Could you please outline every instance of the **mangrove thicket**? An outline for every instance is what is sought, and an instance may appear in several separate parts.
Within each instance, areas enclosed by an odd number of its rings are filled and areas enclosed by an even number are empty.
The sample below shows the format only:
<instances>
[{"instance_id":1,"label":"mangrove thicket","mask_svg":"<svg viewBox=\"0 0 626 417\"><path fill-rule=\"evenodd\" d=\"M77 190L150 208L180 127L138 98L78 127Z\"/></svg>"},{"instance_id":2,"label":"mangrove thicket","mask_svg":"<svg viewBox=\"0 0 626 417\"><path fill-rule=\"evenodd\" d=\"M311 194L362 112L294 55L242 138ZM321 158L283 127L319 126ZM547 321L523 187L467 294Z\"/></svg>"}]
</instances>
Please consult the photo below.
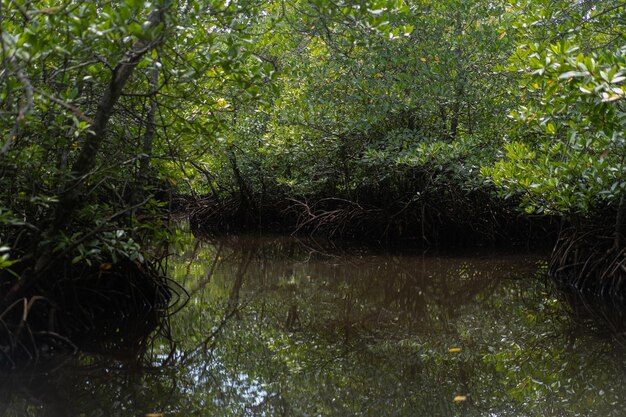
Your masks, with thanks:
<instances>
[{"instance_id":1,"label":"mangrove thicket","mask_svg":"<svg viewBox=\"0 0 626 417\"><path fill-rule=\"evenodd\" d=\"M221 0L31 1L1 0L0 9L0 365L35 357L42 342L59 349L76 348L86 336L92 346L100 328L118 329L132 319L149 330L156 327L173 294L161 265L175 234L169 226L172 212L189 216L192 227L209 233L256 230L311 234L324 237L416 243L424 246L509 244L554 245L550 273L565 284L602 292L622 292L626 275L625 86L626 76L625 1L464 0L295 0L291 1Z\"/></svg>"}]
</instances>

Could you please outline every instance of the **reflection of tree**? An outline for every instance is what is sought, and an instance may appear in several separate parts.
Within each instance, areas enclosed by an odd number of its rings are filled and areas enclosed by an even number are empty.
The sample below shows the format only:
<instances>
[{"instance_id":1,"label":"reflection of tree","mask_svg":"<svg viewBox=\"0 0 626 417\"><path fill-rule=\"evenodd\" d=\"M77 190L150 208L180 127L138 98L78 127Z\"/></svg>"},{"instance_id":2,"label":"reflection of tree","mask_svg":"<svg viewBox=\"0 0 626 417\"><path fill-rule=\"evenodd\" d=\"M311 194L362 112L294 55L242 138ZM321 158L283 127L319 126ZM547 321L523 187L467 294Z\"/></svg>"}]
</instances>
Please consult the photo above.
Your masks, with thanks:
<instances>
[{"instance_id":1,"label":"reflection of tree","mask_svg":"<svg viewBox=\"0 0 626 417\"><path fill-rule=\"evenodd\" d=\"M604 296L591 293L580 292L570 287L564 286L559 289L559 298L564 301L567 307L569 320L571 337L570 345L574 345L579 335L591 334L611 341L623 347L626 347L626 312L624 308L623 300L617 297Z\"/></svg>"},{"instance_id":2,"label":"reflection of tree","mask_svg":"<svg viewBox=\"0 0 626 417\"><path fill-rule=\"evenodd\" d=\"M553 415L590 406L571 395L559 396L540 384L562 376L570 379L570 390L595 378L575 378L580 366L597 369L586 352L568 361L564 340L562 310L541 281L512 280L507 277L532 270L523 258L502 259L495 263L480 259L430 258L417 262L410 257L365 256L359 252L326 259L318 249L299 254L281 243L273 249L263 247L259 252L273 257L273 262L254 260L242 294L249 300L240 321L215 344L222 361L265 382L268 396L249 409L270 414L373 415L483 415L494 412L500 415ZM296 329L284 323L292 314L295 305L301 325ZM451 402L456 394L469 394L466 401L458 404ZM219 347L236 345L238 354ZM453 346L461 347L461 353L447 352ZM298 263L306 258L306 265Z\"/></svg>"},{"instance_id":3,"label":"reflection of tree","mask_svg":"<svg viewBox=\"0 0 626 417\"><path fill-rule=\"evenodd\" d=\"M103 289L93 296L94 281L75 281L71 291L65 291L64 296L82 299L84 304L77 303L77 310L83 306L89 304L92 325L75 328L72 343L76 351L59 350L56 345L41 343L36 357L27 366L19 363L10 370L4 361L0 379L0 416L40 416L111 415L107 410L114 406L119 415L136 415L136 410L149 410L153 399L146 398L138 388L155 371L152 358L157 342L160 357L167 362L168 350L173 348L169 336L169 314L179 308L185 298L185 290L163 278L162 287L142 287L137 280L122 281L124 277L103 275L97 284ZM69 310L64 321L70 325L82 324L81 320L73 321L72 313L84 318L84 311ZM165 295L173 300L169 306L162 301ZM135 411L131 411L127 404L133 404Z\"/></svg>"},{"instance_id":4,"label":"reflection of tree","mask_svg":"<svg viewBox=\"0 0 626 417\"><path fill-rule=\"evenodd\" d=\"M156 410L163 410L179 400L172 397L178 393L173 375L169 375L161 369L157 369L142 361L141 356L122 358L101 357L97 358L81 355L62 358L57 357L41 363L35 368L3 375L0 384L1 399L0 416L31 417L39 416L60 417L87 416L136 416Z\"/></svg>"},{"instance_id":5,"label":"reflection of tree","mask_svg":"<svg viewBox=\"0 0 626 417\"><path fill-rule=\"evenodd\" d=\"M623 358L607 343L573 326L582 316L566 314L573 308L562 303L548 281L532 276L537 263L531 258L516 256L485 257L441 256L424 257L335 247L330 258L319 245L304 247L282 238L227 237L182 250L180 261L172 260L170 272L184 282L192 295L187 307L172 319L172 336L176 347L167 361L170 350L164 340L154 342L147 371L128 374L107 362L108 369L66 378L67 392L78 392L76 407L78 416L90 401L103 410L107 401L123 403L126 411L115 405L116 415L140 415L148 410L162 411L167 415L230 416L250 415L397 416L512 416L619 415L626 395L620 391L626 377ZM41 403L59 404L61 400L41 397Z\"/></svg>"},{"instance_id":6,"label":"reflection of tree","mask_svg":"<svg viewBox=\"0 0 626 417\"><path fill-rule=\"evenodd\" d=\"M197 354L198 351L206 352L215 348L217 338L223 329L232 318L241 319L240 312L240 294L246 273L253 258L254 252L246 250L243 258L243 262L239 263L231 288L229 292L227 302L221 319L218 325L214 327L213 331L198 344L195 348L190 351L185 353L184 358ZM221 245L220 245L207 273L204 274L205 278L196 287L197 292L202 286L207 285L214 272L217 263L220 259Z\"/></svg>"}]
</instances>

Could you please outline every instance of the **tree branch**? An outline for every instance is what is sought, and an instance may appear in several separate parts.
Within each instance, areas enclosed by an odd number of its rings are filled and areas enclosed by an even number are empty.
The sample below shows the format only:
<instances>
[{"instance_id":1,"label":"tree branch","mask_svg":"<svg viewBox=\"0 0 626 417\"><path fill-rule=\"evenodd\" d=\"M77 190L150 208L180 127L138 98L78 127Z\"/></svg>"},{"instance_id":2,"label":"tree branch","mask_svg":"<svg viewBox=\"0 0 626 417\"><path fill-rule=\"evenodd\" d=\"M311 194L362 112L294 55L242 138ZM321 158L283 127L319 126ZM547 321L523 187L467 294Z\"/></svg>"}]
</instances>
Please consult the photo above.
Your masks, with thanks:
<instances>
[{"instance_id":1,"label":"tree branch","mask_svg":"<svg viewBox=\"0 0 626 417\"><path fill-rule=\"evenodd\" d=\"M163 36L160 35L150 41L142 40L137 41L133 46L118 63L114 69L108 88L105 92L99 104L86 138L85 142L71 170L73 179L69 187L65 187L67 191L60 195L54 218L51 227L51 232L57 231L76 209L82 193L82 185L87 175L94 167L98 153L105 138L107 125L115 106L121 95L124 87L130 78L134 70L145 54L163 43ZM148 17L149 27L156 27L165 22L165 9L161 7L152 12Z\"/></svg>"},{"instance_id":2,"label":"tree branch","mask_svg":"<svg viewBox=\"0 0 626 417\"><path fill-rule=\"evenodd\" d=\"M15 121L4 144L0 150L0 157L7 153L17 137L21 123L33 106L33 101L34 89L31 83L23 69L18 69L15 73L16 78L19 80L24 88L24 100L21 106L19 107Z\"/></svg>"}]
</instances>

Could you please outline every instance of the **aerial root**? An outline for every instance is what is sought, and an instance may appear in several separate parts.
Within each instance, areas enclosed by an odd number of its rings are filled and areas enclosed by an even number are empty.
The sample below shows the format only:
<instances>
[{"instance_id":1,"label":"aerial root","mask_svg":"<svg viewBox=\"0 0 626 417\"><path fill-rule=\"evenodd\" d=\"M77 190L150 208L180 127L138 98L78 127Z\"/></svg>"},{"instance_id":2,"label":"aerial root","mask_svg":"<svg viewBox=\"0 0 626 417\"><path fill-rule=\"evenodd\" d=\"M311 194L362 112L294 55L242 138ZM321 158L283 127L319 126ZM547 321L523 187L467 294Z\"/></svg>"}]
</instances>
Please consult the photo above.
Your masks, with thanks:
<instances>
[{"instance_id":1,"label":"aerial root","mask_svg":"<svg viewBox=\"0 0 626 417\"><path fill-rule=\"evenodd\" d=\"M595 230L580 230L576 228L570 228L562 232L553 252L549 268L550 275L561 283L578 289L603 295L613 295L622 294L626 288L626 248L616 248L614 237L607 233L602 234Z\"/></svg>"},{"instance_id":2,"label":"aerial root","mask_svg":"<svg viewBox=\"0 0 626 417\"><path fill-rule=\"evenodd\" d=\"M152 333L163 327L173 309L179 310L188 298L184 290L159 273L159 265L123 260L113 265L110 270L103 271L97 266L74 265L70 267L58 268L58 275L49 277L45 286L41 285L30 294L17 300L0 313L0 368L9 369L60 354L73 354L79 350L95 353L136 352L146 348L146 342Z\"/></svg>"}]
</instances>

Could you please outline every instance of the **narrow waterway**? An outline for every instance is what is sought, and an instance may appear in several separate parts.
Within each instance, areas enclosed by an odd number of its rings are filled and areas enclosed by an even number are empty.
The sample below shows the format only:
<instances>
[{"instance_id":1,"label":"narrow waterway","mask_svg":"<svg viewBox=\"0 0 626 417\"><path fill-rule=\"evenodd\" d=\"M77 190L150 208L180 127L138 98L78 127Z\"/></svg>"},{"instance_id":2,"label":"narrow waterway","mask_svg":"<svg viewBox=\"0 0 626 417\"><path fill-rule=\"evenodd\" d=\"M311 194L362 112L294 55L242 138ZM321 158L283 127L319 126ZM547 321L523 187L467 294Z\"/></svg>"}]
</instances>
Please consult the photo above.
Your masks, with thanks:
<instances>
[{"instance_id":1,"label":"narrow waterway","mask_svg":"<svg viewBox=\"0 0 626 417\"><path fill-rule=\"evenodd\" d=\"M558 291L545 276L545 256L515 252L422 253L415 250L386 250L325 243L278 236L232 236L218 238L186 239L169 261L169 273L189 293L177 305L185 307L172 315L162 335L147 342L143 362L131 358L81 355L5 380L0 390L0 416L72 415L97 416L560 416L624 416L626 400L626 363L623 312L612 303L598 304Z\"/></svg>"}]
</instances>

